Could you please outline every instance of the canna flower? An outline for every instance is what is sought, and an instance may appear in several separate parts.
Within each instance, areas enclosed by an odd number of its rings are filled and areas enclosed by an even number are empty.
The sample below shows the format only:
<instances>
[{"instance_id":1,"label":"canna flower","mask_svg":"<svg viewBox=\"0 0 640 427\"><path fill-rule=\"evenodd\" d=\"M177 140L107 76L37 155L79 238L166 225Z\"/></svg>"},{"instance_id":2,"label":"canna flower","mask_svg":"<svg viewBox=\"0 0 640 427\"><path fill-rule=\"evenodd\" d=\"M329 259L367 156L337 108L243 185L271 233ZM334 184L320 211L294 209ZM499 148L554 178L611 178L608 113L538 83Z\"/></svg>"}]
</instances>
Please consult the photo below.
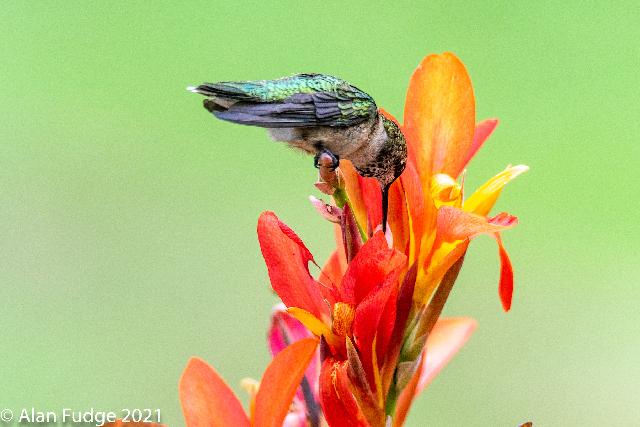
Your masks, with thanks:
<instances>
[{"instance_id":1,"label":"canna flower","mask_svg":"<svg viewBox=\"0 0 640 427\"><path fill-rule=\"evenodd\" d=\"M316 199L311 200L323 217L339 225L338 245L316 281L308 272L308 262L316 262L300 239L272 213L262 214L258 227L258 235L273 287L293 315L321 339L322 364L320 380L320 401L329 425L385 425L390 417L395 425L401 425L415 396L423 390L437 372L466 341L476 326L472 319L438 319L459 271L470 240L482 234L493 236L498 244L501 270L499 294L504 310L508 311L511 305L513 286L513 270L500 236L501 232L516 225L517 218L505 213L487 217L505 184L526 170L526 166L507 167L465 200L463 181L457 182L467 164L497 126L497 120L487 120L475 126L475 103L470 80L462 63L452 54L427 56L411 78L402 129L408 141L409 159L406 170L390 189L389 230L386 236L381 233L381 200L376 181L359 176L348 162L341 164L342 175L332 175L321 167L321 191L334 196L337 206L329 206Z\"/></svg>"},{"instance_id":2,"label":"canna flower","mask_svg":"<svg viewBox=\"0 0 640 427\"><path fill-rule=\"evenodd\" d=\"M505 312L512 306L513 270L500 233L516 225L517 218L506 213L488 216L505 184L528 169L524 166L510 166L465 198L464 177L466 165L498 125L495 119L475 124L475 103L471 82L462 63L451 53L427 56L413 74L409 86L402 129L408 142L409 159L405 171L390 189L387 233L383 234L379 186L375 180L360 177L349 162L344 161L336 172L320 156L320 191L333 196L335 206L312 197L312 203L321 215L335 225L337 248L321 268L300 238L272 212L263 212L258 221L257 234L272 287L285 305L274 310L268 339L273 358L260 383L245 383L250 392L249 414L214 369L198 358L191 359L181 379L180 393L187 426L319 426L402 426L414 398L424 389L468 339L477 325L471 318L440 318L440 314L461 268L470 240L485 233L497 241L501 268L499 295ZM311 275L310 264L318 268L317 278Z\"/></svg>"}]
</instances>

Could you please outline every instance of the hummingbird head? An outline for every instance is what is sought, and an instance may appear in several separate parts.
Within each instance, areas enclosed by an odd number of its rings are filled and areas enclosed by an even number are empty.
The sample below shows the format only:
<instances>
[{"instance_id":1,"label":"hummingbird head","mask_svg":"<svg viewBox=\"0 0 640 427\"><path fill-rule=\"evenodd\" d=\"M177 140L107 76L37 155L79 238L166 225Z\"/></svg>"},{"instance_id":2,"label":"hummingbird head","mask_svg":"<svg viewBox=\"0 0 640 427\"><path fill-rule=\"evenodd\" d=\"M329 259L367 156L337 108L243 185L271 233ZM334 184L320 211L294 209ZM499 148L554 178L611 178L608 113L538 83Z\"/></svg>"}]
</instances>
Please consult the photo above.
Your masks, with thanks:
<instances>
[{"instance_id":1,"label":"hummingbird head","mask_svg":"<svg viewBox=\"0 0 640 427\"><path fill-rule=\"evenodd\" d=\"M382 176L377 177L383 187L389 185L402 174L405 168L407 160L407 148L405 138L400 128L394 121L387 118L381 114L385 131L387 135L387 139L383 147L379 156L384 164Z\"/></svg>"}]
</instances>

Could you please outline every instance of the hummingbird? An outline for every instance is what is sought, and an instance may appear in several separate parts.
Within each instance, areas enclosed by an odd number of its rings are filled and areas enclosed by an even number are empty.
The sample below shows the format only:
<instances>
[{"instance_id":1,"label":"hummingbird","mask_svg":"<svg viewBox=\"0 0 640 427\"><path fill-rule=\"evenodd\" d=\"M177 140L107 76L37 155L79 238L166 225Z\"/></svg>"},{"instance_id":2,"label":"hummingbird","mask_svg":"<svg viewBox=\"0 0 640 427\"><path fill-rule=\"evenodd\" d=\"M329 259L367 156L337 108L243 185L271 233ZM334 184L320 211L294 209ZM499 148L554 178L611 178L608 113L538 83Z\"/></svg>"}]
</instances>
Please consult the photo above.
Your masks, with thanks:
<instances>
[{"instance_id":1,"label":"hummingbird","mask_svg":"<svg viewBox=\"0 0 640 427\"><path fill-rule=\"evenodd\" d=\"M373 97L345 81L334 76L312 73L295 75L272 80L244 81L227 81L215 83L206 83L186 89L206 97L203 102L205 108L219 119L235 123L266 128L273 139L314 155L314 164L317 168L320 155L329 154L333 169L338 168L340 159L350 160L361 177L373 177L379 182L382 195L382 229L386 231L389 186L403 173L407 159L406 141L397 124L379 113Z\"/></svg>"}]
</instances>

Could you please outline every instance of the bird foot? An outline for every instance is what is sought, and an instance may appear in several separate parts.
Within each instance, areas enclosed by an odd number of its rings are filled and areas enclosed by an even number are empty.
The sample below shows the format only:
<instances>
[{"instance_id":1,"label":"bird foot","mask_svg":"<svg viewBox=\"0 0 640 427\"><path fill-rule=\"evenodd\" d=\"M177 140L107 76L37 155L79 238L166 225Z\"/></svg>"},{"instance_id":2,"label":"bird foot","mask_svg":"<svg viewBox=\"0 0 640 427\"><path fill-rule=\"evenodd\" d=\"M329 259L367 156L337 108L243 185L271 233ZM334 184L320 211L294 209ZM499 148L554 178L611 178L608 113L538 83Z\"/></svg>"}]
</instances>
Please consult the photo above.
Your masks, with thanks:
<instances>
[{"instance_id":1,"label":"bird foot","mask_svg":"<svg viewBox=\"0 0 640 427\"><path fill-rule=\"evenodd\" d=\"M328 150L324 149L317 153L314 157L314 165L317 169L321 166L328 168L332 173L339 165L339 157Z\"/></svg>"}]
</instances>

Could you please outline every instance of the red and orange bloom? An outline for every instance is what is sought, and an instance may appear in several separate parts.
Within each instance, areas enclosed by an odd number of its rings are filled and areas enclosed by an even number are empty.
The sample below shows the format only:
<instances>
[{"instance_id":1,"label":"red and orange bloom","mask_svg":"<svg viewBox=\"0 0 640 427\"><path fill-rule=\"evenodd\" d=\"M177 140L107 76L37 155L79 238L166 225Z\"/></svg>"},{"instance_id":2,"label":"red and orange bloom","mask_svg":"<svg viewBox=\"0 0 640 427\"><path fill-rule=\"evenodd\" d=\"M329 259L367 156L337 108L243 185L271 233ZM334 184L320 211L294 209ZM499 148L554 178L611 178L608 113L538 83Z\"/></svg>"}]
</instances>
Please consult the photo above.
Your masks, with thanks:
<instances>
[{"instance_id":1,"label":"red and orange bloom","mask_svg":"<svg viewBox=\"0 0 640 427\"><path fill-rule=\"evenodd\" d=\"M381 231L381 200L378 182L358 176L350 162L342 162L339 173L321 168L321 191L334 196L336 207L312 198L313 204L323 217L335 224L338 246L315 278L309 271L310 262L320 268L300 238L272 212L265 212L259 218L257 232L272 287L287 308L275 311L268 339L274 358L252 396L248 415L215 371L199 359L191 359L181 382L181 397L188 426L213 425L254 425L319 426L324 421L330 426L401 426L412 402L470 337L477 323L471 318L439 318L462 264L470 240L483 233L492 236L498 244L501 269L499 296L505 311L510 310L513 290L513 269L499 233L517 225L517 217L504 213L488 216L505 184L528 169L524 166L509 166L465 199L464 171L468 163L497 126L497 119L475 124L475 102L471 83L463 64L452 53L426 56L410 80L402 128L408 143L409 158L405 172L390 188L387 235Z\"/></svg>"}]
</instances>

